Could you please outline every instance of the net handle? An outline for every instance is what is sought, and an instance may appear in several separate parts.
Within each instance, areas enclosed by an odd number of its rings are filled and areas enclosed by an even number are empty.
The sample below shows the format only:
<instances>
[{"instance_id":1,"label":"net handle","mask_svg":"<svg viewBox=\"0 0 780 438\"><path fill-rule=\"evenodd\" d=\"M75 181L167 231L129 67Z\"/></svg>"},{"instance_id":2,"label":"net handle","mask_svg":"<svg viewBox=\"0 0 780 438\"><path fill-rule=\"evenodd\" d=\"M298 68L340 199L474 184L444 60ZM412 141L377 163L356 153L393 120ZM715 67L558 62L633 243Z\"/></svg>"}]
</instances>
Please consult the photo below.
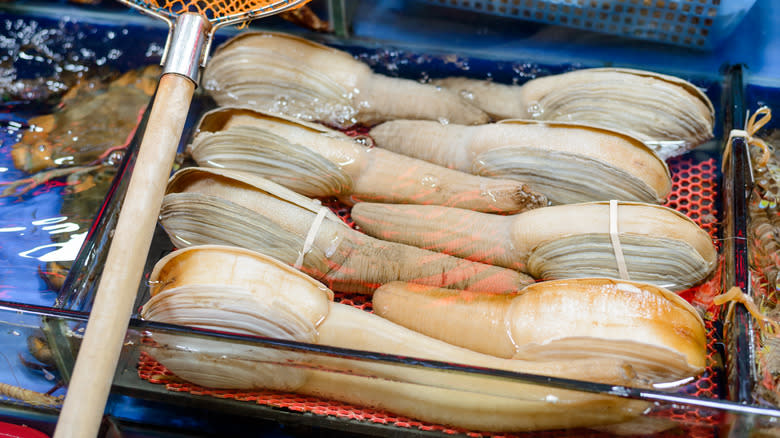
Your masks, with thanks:
<instances>
[{"instance_id":1,"label":"net handle","mask_svg":"<svg viewBox=\"0 0 780 438\"><path fill-rule=\"evenodd\" d=\"M205 58L204 37L208 33L206 48L210 45L211 36L218 25L209 26L205 17L198 14L186 13L176 17L176 24L166 19L171 28L166 46L170 51L165 58L163 75L160 80L113 236L84 336L74 368L66 397L55 429L54 438L89 438L97 436L126 333L156 225L166 186L184 128L197 81L198 67ZM254 18L304 4L309 0L276 2L287 6Z\"/></svg>"},{"instance_id":2,"label":"net handle","mask_svg":"<svg viewBox=\"0 0 780 438\"><path fill-rule=\"evenodd\" d=\"M64 403L54 434L55 438L84 438L97 436L135 300L156 224L166 185L178 147L195 86L191 80L181 75L168 74L162 76L119 217L83 339Z\"/></svg>"}]
</instances>

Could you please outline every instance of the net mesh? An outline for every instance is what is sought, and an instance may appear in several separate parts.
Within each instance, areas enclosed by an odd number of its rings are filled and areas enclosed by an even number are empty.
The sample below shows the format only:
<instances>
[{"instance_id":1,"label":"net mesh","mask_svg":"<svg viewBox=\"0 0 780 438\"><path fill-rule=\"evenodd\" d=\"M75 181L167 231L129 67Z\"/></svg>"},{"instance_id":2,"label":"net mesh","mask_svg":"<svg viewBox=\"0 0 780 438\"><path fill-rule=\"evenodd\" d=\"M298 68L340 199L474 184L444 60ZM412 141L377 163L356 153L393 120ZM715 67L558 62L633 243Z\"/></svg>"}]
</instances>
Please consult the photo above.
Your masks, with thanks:
<instances>
[{"instance_id":1,"label":"net mesh","mask_svg":"<svg viewBox=\"0 0 780 438\"><path fill-rule=\"evenodd\" d=\"M299 7L311 0L128 0L128 2L139 8L153 11L171 17L175 17L184 13L197 13L212 22L232 20L250 19L286 10L291 10Z\"/></svg>"},{"instance_id":2,"label":"net mesh","mask_svg":"<svg viewBox=\"0 0 780 438\"><path fill-rule=\"evenodd\" d=\"M341 402L294 394L263 390L259 391L220 390L201 387L180 380L148 354L142 352L138 367L138 373L141 378L152 383L163 384L169 391L186 392L195 395L230 399L272 407L347 420L394 426L400 428L474 437L603 437L614 436L610 433L583 429L546 431L529 434L494 434L476 431L470 431L422 422L387 412L365 408ZM717 164L715 159L700 161L683 157L670 160L669 165L673 178L673 188L666 205L687 215L716 239L718 232L716 201L718 191L717 182ZM717 348L722 338L716 320L717 313L710 299L720 293L720 267L714 276L703 284L680 293L680 295L706 311L705 322L708 337L706 370L697 380L680 389L681 393L703 398L717 398L721 396L719 381L722 373L720 353ZM652 436L659 437L677 437L682 436L707 438L719 436L719 425L723 420L722 415L705 410L662 405L646 415L650 420L665 421L673 420L678 426ZM334 300L368 311L372 311L370 297L365 295L337 293ZM326 200L322 203L329 207L349 225L354 226L348 208L333 200Z\"/></svg>"},{"instance_id":3,"label":"net mesh","mask_svg":"<svg viewBox=\"0 0 780 438\"><path fill-rule=\"evenodd\" d=\"M753 5L751 1L721 0L511 0L424 0L431 4L445 6L480 13L564 26L626 37L700 48L709 47L727 34L729 29L739 21L738 17Z\"/></svg>"}]
</instances>

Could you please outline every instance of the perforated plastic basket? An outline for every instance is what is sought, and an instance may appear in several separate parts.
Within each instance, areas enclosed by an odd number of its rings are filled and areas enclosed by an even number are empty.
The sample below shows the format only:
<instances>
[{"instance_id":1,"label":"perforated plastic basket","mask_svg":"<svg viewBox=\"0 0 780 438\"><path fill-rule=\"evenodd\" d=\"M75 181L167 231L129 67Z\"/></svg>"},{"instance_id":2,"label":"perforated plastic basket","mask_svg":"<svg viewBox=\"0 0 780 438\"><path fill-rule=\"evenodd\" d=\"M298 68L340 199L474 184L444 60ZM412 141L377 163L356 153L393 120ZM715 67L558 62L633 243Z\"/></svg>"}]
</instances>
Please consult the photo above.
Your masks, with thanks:
<instances>
[{"instance_id":1,"label":"perforated plastic basket","mask_svg":"<svg viewBox=\"0 0 780 438\"><path fill-rule=\"evenodd\" d=\"M714 47L731 33L743 17L754 4L756 0L423 0L428 3L477 12L565 26L621 36L705 49Z\"/></svg>"}]
</instances>

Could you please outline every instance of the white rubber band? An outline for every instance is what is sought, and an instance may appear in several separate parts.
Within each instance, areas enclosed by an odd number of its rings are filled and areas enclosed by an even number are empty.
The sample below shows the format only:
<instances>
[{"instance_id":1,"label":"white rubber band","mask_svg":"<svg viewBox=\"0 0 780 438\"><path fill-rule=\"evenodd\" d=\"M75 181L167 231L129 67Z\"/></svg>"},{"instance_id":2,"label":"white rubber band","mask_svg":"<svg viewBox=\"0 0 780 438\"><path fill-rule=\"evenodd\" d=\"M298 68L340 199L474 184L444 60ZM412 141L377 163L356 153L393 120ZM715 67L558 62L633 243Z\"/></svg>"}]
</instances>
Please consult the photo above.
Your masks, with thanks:
<instances>
[{"instance_id":1,"label":"white rubber band","mask_svg":"<svg viewBox=\"0 0 780 438\"><path fill-rule=\"evenodd\" d=\"M625 259L619 237L618 222L618 200L610 200L609 204L610 208L609 212L610 218L610 239L617 264L618 271L620 279L625 280L630 280Z\"/></svg>"},{"instance_id":2,"label":"white rubber band","mask_svg":"<svg viewBox=\"0 0 780 438\"><path fill-rule=\"evenodd\" d=\"M329 209L323 205L319 210L308 232L304 241L303 247L294 265L294 268L299 269L302 267L304 256L311 251L315 239L321 225Z\"/></svg>"}]
</instances>

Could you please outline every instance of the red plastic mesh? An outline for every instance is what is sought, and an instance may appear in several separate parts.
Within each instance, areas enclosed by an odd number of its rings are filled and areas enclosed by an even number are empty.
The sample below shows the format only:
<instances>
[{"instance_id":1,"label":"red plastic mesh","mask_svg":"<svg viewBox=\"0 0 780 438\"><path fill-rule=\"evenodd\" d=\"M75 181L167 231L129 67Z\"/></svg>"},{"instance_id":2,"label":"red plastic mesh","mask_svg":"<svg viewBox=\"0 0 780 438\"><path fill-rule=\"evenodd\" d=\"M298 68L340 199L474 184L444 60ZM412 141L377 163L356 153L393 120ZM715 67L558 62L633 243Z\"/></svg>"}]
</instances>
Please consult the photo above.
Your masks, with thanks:
<instances>
[{"instance_id":1,"label":"red plastic mesh","mask_svg":"<svg viewBox=\"0 0 780 438\"><path fill-rule=\"evenodd\" d=\"M717 194L717 167L715 159L711 159L696 163L693 158L677 158L669 161L669 168L672 176L673 186L665 206L679 211L685 214L716 239L718 230L717 211L715 207Z\"/></svg>"},{"instance_id":2,"label":"red plastic mesh","mask_svg":"<svg viewBox=\"0 0 780 438\"><path fill-rule=\"evenodd\" d=\"M462 434L472 437L524 437L530 434L502 435L462 430L445 426L425 423L386 412L363 408L345 403L313 397L273 391L243 391L210 389L180 381L169 371L146 353L142 353L138 367L139 377L152 383L165 384L167 390L250 402L295 411L406 428L415 428L426 431L436 431L448 434ZM691 158L678 158L669 161L669 167L672 174L673 188L666 205L687 215L710 234L717 243L718 226L716 205L717 187L717 167L714 159L697 162ZM713 320L714 310L711 306L711 298L719 293L720 267L714 276L703 284L680 293L684 298L708 311L706 326L708 332L707 361L709 365L701 377L681 390L681 392L703 398L717 398L719 393L716 364L720 363L715 345L719 341ZM718 433L718 425L722 421L720 417L698 409L672 408L659 408L648 415L674 420L680 427L653 435L657 437L715 437ZM600 437L613 436L608 433L582 429L562 431L558 430L532 433L536 437ZM364 295L336 293L336 301L351 305L367 311L372 311L370 298ZM323 201L347 223L354 226L347 208L335 201Z\"/></svg>"},{"instance_id":3,"label":"red plastic mesh","mask_svg":"<svg viewBox=\"0 0 780 438\"><path fill-rule=\"evenodd\" d=\"M673 186L665 206L676 210L685 214L710 234L717 248L721 247L718 238L718 214L716 206L718 189L717 184L717 164L714 158L696 163L693 158L679 157L669 160L668 164L672 177ZM717 309L712 308L712 298L720 293L721 284L720 275L723 264L719 263L714 276L696 287L678 293L684 298L690 302L716 315Z\"/></svg>"}]
</instances>

